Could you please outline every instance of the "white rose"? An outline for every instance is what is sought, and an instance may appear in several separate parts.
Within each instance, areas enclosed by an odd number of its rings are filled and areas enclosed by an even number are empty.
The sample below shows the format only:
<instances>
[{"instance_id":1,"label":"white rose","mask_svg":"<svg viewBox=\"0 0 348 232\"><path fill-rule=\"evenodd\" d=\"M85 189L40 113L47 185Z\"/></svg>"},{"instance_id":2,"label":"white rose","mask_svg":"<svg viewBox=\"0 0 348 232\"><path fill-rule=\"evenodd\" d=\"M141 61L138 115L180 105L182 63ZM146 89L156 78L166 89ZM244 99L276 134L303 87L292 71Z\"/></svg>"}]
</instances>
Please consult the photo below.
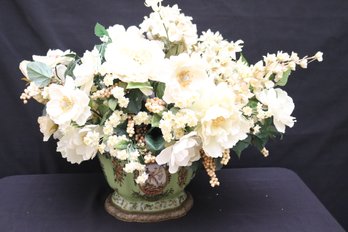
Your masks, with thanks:
<instances>
[{"instance_id":1,"label":"white rose","mask_svg":"<svg viewBox=\"0 0 348 232\"><path fill-rule=\"evenodd\" d=\"M43 141L48 141L48 140L52 134L56 132L58 127L47 115L39 117L38 116L38 121L40 128L41 133L44 135Z\"/></svg>"},{"instance_id":2,"label":"white rose","mask_svg":"<svg viewBox=\"0 0 348 232\"><path fill-rule=\"evenodd\" d=\"M257 94L256 95L257 99L263 104L268 106L268 111L273 117L273 122L277 130L282 133L285 133L285 126L293 127L295 119L291 114L293 111L295 106L291 97L284 91L278 88L274 89L266 89Z\"/></svg>"},{"instance_id":3,"label":"white rose","mask_svg":"<svg viewBox=\"0 0 348 232\"><path fill-rule=\"evenodd\" d=\"M73 163L77 163L79 164L83 161L88 160L94 158L98 150L98 143L90 142L86 143L86 137L92 133L94 135L99 135L98 130L99 132L99 126L87 126L82 128L82 129L70 126L68 129L66 129L63 135L60 139L57 144L57 151L61 153L63 158L66 158L69 162Z\"/></svg>"},{"instance_id":4,"label":"white rose","mask_svg":"<svg viewBox=\"0 0 348 232\"><path fill-rule=\"evenodd\" d=\"M182 137L173 145L166 148L162 150L160 154L156 157L156 161L159 165L168 164L170 173L176 173L179 167L184 166L191 166L192 162L196 161L200 159L200 143L198 138L195 132L192 132Z\"/></svg>"},{"instance_id":5,"label":"white rose","mask_svg":"<svg viewBox=\"0 0 348 232\"><path fill-rule=\"evenodd\" d=\"M75 88L75 84L71 77L67 77L66 81L64 86L53 84L48 87L49 96L49 100L47 104L47 113L54 122L59 125L72 121L74 121L80 126L84 125L91 114L90 109L88 105L90 100L87 94L81 90Z\"/></svg>"}]
</instances>

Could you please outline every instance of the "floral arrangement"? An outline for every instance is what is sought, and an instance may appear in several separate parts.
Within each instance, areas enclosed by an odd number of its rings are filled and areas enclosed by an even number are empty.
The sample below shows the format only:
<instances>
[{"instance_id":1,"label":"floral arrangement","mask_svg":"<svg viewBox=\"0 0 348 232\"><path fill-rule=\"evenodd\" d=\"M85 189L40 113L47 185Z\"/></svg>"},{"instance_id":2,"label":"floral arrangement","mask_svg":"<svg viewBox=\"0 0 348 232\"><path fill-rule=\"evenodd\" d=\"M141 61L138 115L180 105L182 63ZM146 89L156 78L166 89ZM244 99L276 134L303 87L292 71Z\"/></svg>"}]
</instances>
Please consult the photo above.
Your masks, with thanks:
<instances>
[{"instance_id":1,"label":"floral arrangement","mask_svg":"<svg viewBox=\"0 0 348 232\"><path fill-rule=\"evenodd\" d=\"M49 50L46 56L33 56L33 61L21 61L20 68L28 85L21 97L25 104L31 98L45 105L44 114L37 119L46 142L52 135L57 141L57 151L71 163L80 163L94 158L98 153L107 154L124 162L124 171L128 173L139 172L136 183L143 184L147 179L146 164L155 163L168 166L170 173L176 173L179 168L202 162L210 178L211 186L220 185L214 171L229 162L231 148L239 157L243 149L251 145L259 149L264 156L269 155L265 145L269 139L285 133L285 128L294 126L295 118L291 115L294 109L293 99L280 87L285 85L291 72L298 66L306 68L307 64L315 60L322 61L322 53L318 52L313 56L300 58L294 51L290 54L279 51L275 54L268 54L255 64L250 65L242 55L243 40L232 42L225 40L219 32L205 31L198 37L196 25L192 23L192 18L183 14L177 5L163 6L161 0L146 0L145 5L154 11L139 25L126 28L120 24L106 28L98 23L95 27L95 33L102 41L90 51L86 51L81 58L73 51Z\"/></svg>"}]
</instances>

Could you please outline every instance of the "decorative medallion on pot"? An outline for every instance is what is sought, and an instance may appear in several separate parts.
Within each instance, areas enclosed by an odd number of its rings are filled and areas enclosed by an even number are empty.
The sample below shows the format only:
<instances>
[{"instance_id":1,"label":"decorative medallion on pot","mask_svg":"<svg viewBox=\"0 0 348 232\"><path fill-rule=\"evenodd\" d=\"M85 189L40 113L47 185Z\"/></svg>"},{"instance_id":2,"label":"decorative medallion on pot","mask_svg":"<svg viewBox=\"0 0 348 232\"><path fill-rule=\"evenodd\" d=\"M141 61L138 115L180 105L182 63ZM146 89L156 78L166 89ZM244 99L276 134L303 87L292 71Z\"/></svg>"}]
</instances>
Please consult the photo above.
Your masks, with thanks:
<instances>
[{"instance_id":1,"label":"decorative medallion on pot","mask_svg":"<svg viewBox=\"0 0 348 232\"><path fill-rule=\"evenodd\" d=\"M45 141L52 137L58 140L57 149L67 161L78 164L98 156L108 184L114 191L105 201L106 210L115 217L126 221L149 222L176 218L185 215L192 206L192 196L184 190L194 176L198 166L204 167L210 178L210 185L214 187L220 184L215 171L228 163L231 150L239 157L242 151L250 145L255 146L264 156L268 156L268 151L265 147L268 140L285 133L286 127L292 127L296 121L292 114L294 107L293 99L282 88L286 84L291 73L298 67L306 68L309 62L322 60L322 53L318 52L313 56L300 58L294 51L290 54L280 51L274 54L268 54L255 64L250 64L242 54L243 40L229 41L219 33L208 30L198 34L196 25L192 23L192 18L183 14L177 5L170 6L162 5L162 0L146 0L144 4L152 10L139 26L126 27L117 24L106 28L97 22L94 34L100 38L100 42L81 56L70 50L49 50L45 56L34 55L32 61L21 61L20 68L28 85L21 96L24 103L32 98L44 105L43 115L37 119Z\"/></svg>"}]
</instances>

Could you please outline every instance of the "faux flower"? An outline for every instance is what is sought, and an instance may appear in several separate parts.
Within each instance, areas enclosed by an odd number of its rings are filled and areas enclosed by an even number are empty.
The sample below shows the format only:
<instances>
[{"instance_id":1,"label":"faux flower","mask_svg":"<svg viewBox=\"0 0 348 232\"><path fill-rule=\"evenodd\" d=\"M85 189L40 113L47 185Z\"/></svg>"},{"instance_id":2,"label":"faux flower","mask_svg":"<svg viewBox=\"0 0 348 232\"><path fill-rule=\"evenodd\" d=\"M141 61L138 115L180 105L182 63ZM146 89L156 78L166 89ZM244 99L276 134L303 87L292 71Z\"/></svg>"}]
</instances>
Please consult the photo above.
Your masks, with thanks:
<instances>
[{"instance_id":1,"label":"faux flower","mask_svg":"<svg viewBox=\"0 0 348 232\"><path fill-rule=\"evenodd\" d=\"M200 159L200 143L198 138L195 132L191 132L183 137L173 145L170 146L162 150L160 154L156 157L156 161L159 165L166 164L169 166L169 173L176 173L179 167L184 166L191 166L192 162L196 161Z\"/></svg>"},{"instance_id":2,"label":"faux flower","mask_svg":"<svg viewBox=\"0 0 348 232\"><path fill-rule=\"evenodd\" d=\"M195 99L199 97L199 90L204 89L208 89L214 85L213 80L209 78L205 70L205 63L199 56L195 55L191 56L185 53L175 56L170 57L169 63L169 67L170 71L169 74L168 79L164 80L166 87L164 93L163 100L169 103L173 103L182 108L190 106Z\"/></svg>"},{"instance_id":3,"label":"faux flower","mask_svg":"<svg viewBox=\"0 0 348 232\"><path fill-rule=\"evenodd\" d=\"M147 40L141 37L136 27L131 27L126 31L121 30L124 36L120 38L116 37L113 41L116 40L118 41L108 44L105 50L105 63L103 63L102 68L103 72L115 75L124 82L146 82L150 79L157 80L161 79L161 72L159 71L164 60L165 55L162 49L162 45L160 42Z\"/></svg>"},{"instance_id":4,"label":"faux flower","mask_svg":"<svg viewBox=\"0 0 348 232\"><path fill-rule=\"evenodd\" d=\"M84 125L91 114L89 105L89 97L83 90L77 89L73 80L71 77L67 77L66 81L64 86L56 84L51 84L48 90L49 92L49 100L46 108L48 116L58 125L63 124L67 122L74 121L80 126Z\"/></svg>"},{"instance_id":5,"label":"faux flower","mask_svg":"<svg viewBox=\"0 0 348 232\"><path fill-rule=\"evenodd\" d=\"M73 53L69 50L63 51L59 49L51 50L51 49L47 52L46 56L43 56L33 55L33 60L36 61L41 62L47 65L52 68L53 68L58 64L67 65L74 59L71 57L65 55L67 55Z\"/></svg>"},{"instance_id":6,"label":"faux flower","mask_svg":"<svg viewBox=\"0 0 348 232\"><path fill-rule=\"evenodd\" d=\"M85 91L88 95L92 87L94 78L94 75L98 73L101 65L101 60L100 55L97 49L93 49L92 51L86 51L81 59L82 64L77 64L73 71L75 78L76 76L75 82L76 86L80 86L83 91Z\"/></svg>"},{"instance_id":7,"label":"faux flower","mask_svg":"<svg viewBox=\"0 0 348 232\"><path fill-rule=\"evenodd\" d=\"M295 106L291 97L284 91L278 88L274 89L271 89L266 89L256 95L257 99L262 103L268 107L269 114L273 116L273 122L277 130L282 133L285 133L285 126L293 127L295 121L295 117L291 116Z\"/></svg>"},{"instance_id":8,"label":"faux flower","mask_svg":"<svg viewBox=\"0 0 348 232\"><path fill-rule=\"evenodd\" d=\"M235 98L229 86L225 84L220 84L213 88L205 91L192 107L196 111L199 116L199 124L196 129L196 130L202 141L202 146L207 155L214 158L221 157L224 150L233 147L237 142L246 138L253 124L243 116L241 111L235 103Z\"/></svg>"},{"instance_id":9,"label":"faux flower","mask_svg":"<svg viewBox=\"0 0 348 232\"><path fill-rule=\"evenodd\" d=\"M98 131L100 127L91 125L90 126L86 126L80 129L80 128L73 127L71 126L65 130L65 132L59 140L57 144L57 151L61 153L63 158L66 158L68 162L80 164L83 161L93 159L98 151L98 147L100 135Z\"/></svg>"},{"instance_id":10,"label":"faux flower","mask_svg":"<svg viewBox=\"0 0 348 232\"><path fill-rule=\"evenodd\" d=\"M191 17L182 13L178 5L164 6L161 0L145 0L145 5L153 10L141 23L127 28L118 24L106 28L98 23L95 27L95 34L102 41L91 51L86 51L81 58L70 50L49 50L45 56L33 56L33 61L22 61L19 67L28 84L20 98L25 104L32 98L45 106L44 115L37 119L45 142L52 136L59 141L57 149L69 162L77 163L94 158L97 152L119 162L121 169L138 177L134 181L139 184L147 183L149 166L153 164L168 167L170 173L176 173L180 167L186 167L201 159L203 165L211 179L210 184L215 187L219 182L215 174L216 160L225 166L230 158L229 152L232 148L238 153L248 145L255 145L263 155L267 156L268 152L262 145L279 132L284 134L286 126L290 127L294 126L295 118L291 115L294 109L293 101L281 87L286 85L290 73L298 67L306 68L313 60L322 61L324 53L318 52L313 56L300 58L294 51L290 54L280 51L274 54L267 54L256 64L249 64L241 52L244 45L243 40L228 41L218 32L206 31L199 35ZM262 144L254 143L258 138ZM240 141L243 146L236 146Z\"/></svg>"},{"instance_id":11,"label":"faux flower","mask_svg":"<svg viewBox=\"0 0 348 232\"><path fill-rule=\"evenodd\" d=\"M42 116L38 117L38 121L40 128L41 133L44 135L43 141L48 141L48 140L52 134L53 135L57 130L58 126L46 115L44 116Z\"/></svg>"}]
</instances>

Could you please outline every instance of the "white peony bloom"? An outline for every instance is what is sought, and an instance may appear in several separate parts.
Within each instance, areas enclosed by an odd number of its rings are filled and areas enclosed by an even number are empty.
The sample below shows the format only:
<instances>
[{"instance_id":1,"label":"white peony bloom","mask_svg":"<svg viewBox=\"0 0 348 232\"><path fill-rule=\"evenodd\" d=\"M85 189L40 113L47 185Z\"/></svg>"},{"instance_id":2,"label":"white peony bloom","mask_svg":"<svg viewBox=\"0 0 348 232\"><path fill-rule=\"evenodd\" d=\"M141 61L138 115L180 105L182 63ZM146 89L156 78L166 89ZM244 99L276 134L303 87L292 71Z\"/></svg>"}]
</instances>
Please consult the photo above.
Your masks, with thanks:
<instances>
[{"instance_id":1,"label":"white peony bloom","mask_svg":"<svg viewBox=\"0 0 348 232\"><path fill-rule=\"evenodd\" d=\"M66 158L68 162L80 164L83 161L88 160L94 158L98 150L98 143L91 141L92 137L97 139L92 139L99 141L100 136L99 131L99 126L89 125L91 126L86 126L82 128L82 129L70 126L69 128L65 129L63 136L59 140L57 144L57 151L61 153L63 158Z\"/></svg>"},{"instance_id":2,"label":"white peony bloom","mask_svg":"<svg viewBox=\"0 0 348 232\"><path fill-rule=\"evenodd\" d=\"M75 121L80 126L84 125L91 114L89 104L89 98L87 94L81 90L76 88L74 82L71 77L67 77L66 81L64 86L53 84L48 87L49 96L49 100L47 104L47 113L50 118L58 125L66 123L71 121Z\"/></svg>"},{"instance_id":3,"label":"white peony bloom","mask_svg":"<svg viewBox=\"0 0 348 232\"><path fill-rule=\"evenodd\" d=\"M57 131L58 127L46 114L45 116L41 116L37 118L39 119L37 120L39 124L41 133L44 135L43 141L48 141L48 140L50 137L52 135Z\"/></svg>"},{"instance_id":4,"label":"white peony bloom","mask_svg":"<svg viewBox=\"0 0 348 232\"><path fill-rule=\"evenodd\" d=\"M92 87L94 78L94 75L98 73L101 65L101 59L99 53L97 49L93 49L92 51L86 51L81 59L82 64L77 64L73 71L75 78L76 76L75 82L76 86L78 86L84 91L85 91L88 95Z\"/></svg>"},{"instance_id":5,"label":"white peony bloom","mask_svg":"<svg viewBox=\"0 0 348 232\"><path fill-rule=\"evenodd\" d=\"M241 107L236 104L236 100L233 93L228 85L224 83L222 83L207 91L204 91L200 98L195 103L192 107L197 113L199 117L199 124L196 130L202 140L203 148L207 155L213 157L221 157L224 150L231 148L239 141L245 139L250 131L250 128L254 125L251 121L246 119L242 114Z\"/></svg>"},{"instance_id":6,"label":"white peony bloom","mask_svg":"<svg viewBox=\"0 0 348 232\"><path fill-rule=\"evenodd\" d=\"M257 94L256 95L257 99L263 104L268 106L268 112L273 118L273 122L277 130L282 133L285 133L285 126L293 127L295 119L291 114L293 111L295 106L291 97L284 91L278 88L274 89L266 89Z\"/></svg>"},{"instance_id":7,"label":"white peony bloom","mask_svg":"<svg viewBox=\"0 0 348 232\"><path fill-rule=\"evenodd\" d=\"M170 173L176 173L181 166L191 166L192 162L196 161L200 159L200 143L198 138L195 132L191 132L183 137L173 145L166 148L162 150L160 154L156 157L156 161L159 165L168 164Z\"/></svg>"},{"instance_id":8,"label":"white peony bloom","mask_svg":"<svg viewBox=\"0 0 348 232\"><path fill-rule=\"evenodd\" d=\"M107 74L112 74L118 77L122 82L145 82L149 80L160 80L162 75L161 71L163 66L165 55L163 51L163 44L159 42L146 40L133 31L137 30L140 33L134 26L132 30L128 29L122 37L113 39L112 43L108 44L105 50L105 62L102 66L102 73ZM117 43L113 41L117 39Z\"/></svg>"},{"instance_id":9,"label":"white peony bloom","mask_svg":"<svg viewBox=\"0 0 348 232\"><path fill-rule=\"evenodd\" d=\"M68 65L74 59L71 57L65 56L68 54L74 53L69 50L64 51L57 49L53 50L49 49L46 55L47 56L43 56L33 55L33 60L36 61L44 63L50 67L53 68L58 64Z\"/></svg>"},{"instance_id":10,"label":"white peony bloom","mask_svg":"<svg viewBox=\"0 0 348 232\"><path fill-rule=\"evenodd\" d=\"M164 93L163 100L169 103L174 103L178 106L182 108L189 106L198 96L198 91L203 88L206 89L210 87L214 86L213 80L209 78L205 70L205 64L202 59L198 56L190 56L186 53L182 53L181 55L175 56L170 57L169 64L170 62L170 70L168 78L165 82L166 86Z\"/></svg>"}]
</instances>

